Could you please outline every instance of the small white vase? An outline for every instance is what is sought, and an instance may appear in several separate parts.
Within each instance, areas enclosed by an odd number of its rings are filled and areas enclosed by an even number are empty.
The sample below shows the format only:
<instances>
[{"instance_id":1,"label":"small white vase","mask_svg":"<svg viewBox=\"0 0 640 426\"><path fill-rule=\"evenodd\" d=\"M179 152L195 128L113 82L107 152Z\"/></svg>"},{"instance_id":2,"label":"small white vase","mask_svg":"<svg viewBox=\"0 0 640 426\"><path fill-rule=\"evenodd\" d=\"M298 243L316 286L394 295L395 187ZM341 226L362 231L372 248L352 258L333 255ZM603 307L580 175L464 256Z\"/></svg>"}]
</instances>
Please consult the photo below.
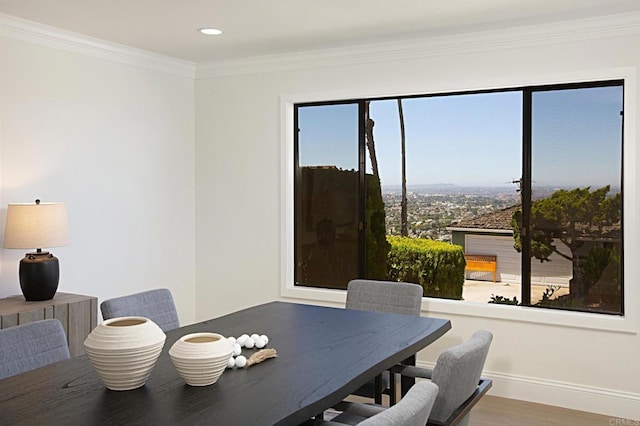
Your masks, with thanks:
<instances>
[{"instance_id":1,"label":"small white vase","mask_svg":"<svg viewBox=\"0 0 640 426\"><path fill-rule=\"evenodd\" d=\"M184 336L177 340L170 349L169 353L171 360L179 374L189 386L207 386L215 383L225 370L228 362L233 352L232 346L224 336L216 333L193 333Z\"/></svg>"},{"instance_id":2,"label":"small white vase","mask_svg":"<svg viewBox=\"0 0 640 426\"><path fill-rule=\"evenodd\" d=\"M97 326L86 339L84 344L87 355L107 388L114 390L129 390L139 388L145 384L160 354L166 338L164 332L150 319L143 317L121 317L106 320Z\"/></svg>"}]
</instances>

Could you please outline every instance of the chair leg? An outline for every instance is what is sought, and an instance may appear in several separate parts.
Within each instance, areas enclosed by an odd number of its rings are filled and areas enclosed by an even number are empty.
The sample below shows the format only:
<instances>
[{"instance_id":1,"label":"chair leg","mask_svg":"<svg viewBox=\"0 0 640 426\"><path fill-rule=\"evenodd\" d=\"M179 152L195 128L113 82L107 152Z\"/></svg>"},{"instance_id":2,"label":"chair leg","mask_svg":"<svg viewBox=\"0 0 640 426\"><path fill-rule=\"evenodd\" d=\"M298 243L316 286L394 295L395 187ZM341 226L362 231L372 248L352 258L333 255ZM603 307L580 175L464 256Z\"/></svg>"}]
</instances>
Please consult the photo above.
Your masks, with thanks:
<instances>
[{"instance_id":1,"label":"chair leg","mask_svg":"<svg viewBox=\"0 0 640 426\"><path fill-rule=\"evenodd\" d=\"M415 383L415 378L405 376L401 376L401 397L404 397L409 390ZM416 357L414 355L404 360L403 364L415 366Z\"/></svg>"},{"instance_id":2,"label":"chair leg","mask_svg":"<svg viewBox=\"0 0 640 426\"><path fill-rule=\"evenodd\" d=\"M471 412L469 412L463 417L457 425L458 426L468 426L470 423Z\"/></svg>"}]
</instances>

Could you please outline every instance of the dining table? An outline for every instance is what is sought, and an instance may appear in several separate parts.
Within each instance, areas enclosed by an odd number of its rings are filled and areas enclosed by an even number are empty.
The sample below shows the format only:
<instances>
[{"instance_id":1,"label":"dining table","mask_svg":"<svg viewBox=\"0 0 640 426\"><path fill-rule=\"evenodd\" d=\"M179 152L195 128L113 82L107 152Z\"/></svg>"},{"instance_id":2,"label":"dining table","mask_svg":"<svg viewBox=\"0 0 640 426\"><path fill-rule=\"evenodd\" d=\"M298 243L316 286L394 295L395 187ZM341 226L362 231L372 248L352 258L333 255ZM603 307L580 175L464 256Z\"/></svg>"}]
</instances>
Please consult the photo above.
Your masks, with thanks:
<instances>
[{"instance_id":1,"label":"dining table","mask_svg":"<svg viewBox=\"0 0 640 426\"><path fill-rule=\"evenodd\" d=\"M446 333L452 326L447 319L372 312L276 301L251 307L216 318L181 327L167 332L164 347L145 385L130 391L113 391L106 388L86 354L0 381L0 424L53 425L297 425L323 412L390 367L408 359ZM214 332L228 337L254 333L269 336L267 348L275 349L278 356L246 368L227 369L214 384L207 386L188 386L174 368L168 353L172 345L182 336L196 332ZM257 350L243 348L243 354L248 357Z\"/></svg>"}]
</instances>

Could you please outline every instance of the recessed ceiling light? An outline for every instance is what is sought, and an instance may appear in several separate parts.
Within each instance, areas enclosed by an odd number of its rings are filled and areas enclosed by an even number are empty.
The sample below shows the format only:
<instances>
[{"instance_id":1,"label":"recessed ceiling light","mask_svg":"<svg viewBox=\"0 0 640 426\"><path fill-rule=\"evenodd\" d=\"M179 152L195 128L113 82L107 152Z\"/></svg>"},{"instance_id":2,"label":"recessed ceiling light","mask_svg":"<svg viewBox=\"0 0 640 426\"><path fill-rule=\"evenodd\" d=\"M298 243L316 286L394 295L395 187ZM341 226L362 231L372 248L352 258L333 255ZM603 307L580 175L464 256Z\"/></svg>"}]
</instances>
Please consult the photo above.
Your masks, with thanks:
<instances>
[{"instance_id":1,"label":"recessed ceiling light","mask_svg":"<svg viewBox=\"0 0 640 426\"><path fill-rule=\"evenodd\" d=\"M221 35L223 32L221 30L214 28L201 28L197 30L202 34L211 35Z\"/></svg>"}]
</instances>

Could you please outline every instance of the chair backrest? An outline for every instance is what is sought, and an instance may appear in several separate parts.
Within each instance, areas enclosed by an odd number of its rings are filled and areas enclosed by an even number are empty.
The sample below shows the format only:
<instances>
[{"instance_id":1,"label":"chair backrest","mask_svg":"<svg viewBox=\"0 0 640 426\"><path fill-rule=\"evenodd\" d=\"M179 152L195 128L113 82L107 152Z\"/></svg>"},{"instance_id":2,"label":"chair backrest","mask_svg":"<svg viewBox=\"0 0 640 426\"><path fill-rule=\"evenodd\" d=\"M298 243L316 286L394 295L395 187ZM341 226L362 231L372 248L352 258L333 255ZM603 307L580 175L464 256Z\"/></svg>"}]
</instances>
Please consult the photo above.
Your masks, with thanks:
<instances>
[{"instance_id":1,"label":"chair backrest","mask_svg":"<svg viewBox=\"0 0 640 426\"><path fill-rule=\"evenodd\" d=\"M24 324L0 330L0 380L8 377L29 371L71 358L66 337L62 324L56 319L49 319Z\"/></svg>"},{"instance_id":2,"label":"chair backrest","mask_svg":"<svg viewBox=\"0 0 640 426\"><path fill-rule=\"evenodd\" d=\"M432 381L438 385L440 390L429 420L443 422L474 393L478 385L493 336L489 331L481 330L475 332L467 342L450 348L442 352L437 359L433 372Z\"/></svg>"},{"instance_id":3,"label":"chair backrest","mask_svg":"<svg viewBox=\"0 0 640 426\"><path fill-rule=\"evenodd\" d=\"M395 405L374 416L358 424L364 426L386 426L391 425L414 426L424 426L428 419L439 390L437 385L429 381L421 381L414 384L404 397Z\"/></svg>"},{"instance_id":4,"label":"chair backrest","mask_svg":"<svg viewBox=\"0 0 640 426\"><path fill-rule=\"evenodd\" d=\"M398 282L357 279L349 282L347 290L346 308L350 309L379 312L388 313L395 313L420 316L420 312L423 293L423 288L417 284Z\"/></svg>"},{"instance_id":5,"label":"chair backrest","mask_svg":"<svg viewBox=\"0 0 640 426\"><path fill-rule=\"evenodd\" d=\"M156 289L125 296L119 297L103 301L100 306L103 318L108 319L127 316L140 316L148 318L154 322L164 331L168 331L180 327L179 319L172 294L169 289Z\"/></svg>"}]
</instances>

